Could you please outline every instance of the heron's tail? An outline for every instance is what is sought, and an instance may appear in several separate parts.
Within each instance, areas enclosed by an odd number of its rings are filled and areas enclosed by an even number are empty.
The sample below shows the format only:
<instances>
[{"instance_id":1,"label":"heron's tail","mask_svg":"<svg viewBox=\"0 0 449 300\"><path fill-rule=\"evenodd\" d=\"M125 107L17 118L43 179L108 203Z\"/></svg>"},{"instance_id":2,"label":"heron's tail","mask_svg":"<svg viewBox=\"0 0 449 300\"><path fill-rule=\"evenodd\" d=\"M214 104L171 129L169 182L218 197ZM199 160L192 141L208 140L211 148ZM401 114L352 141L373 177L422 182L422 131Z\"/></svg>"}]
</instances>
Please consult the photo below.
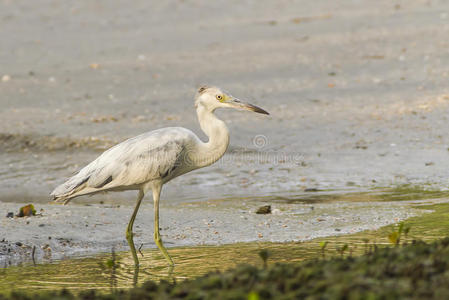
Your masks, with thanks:
<instances>
[{"instance_id":1,"label":"heron's tail","mask_svg":"<svg viewBox=\"0 0 449 300\"><path fill-rule=\"evenodd\" d=\"M78 174L69 179L64 183L55 188L51 194L50 194L55 202L62 202L66 204L73 198L77 196L77 192L78 192L85 188L86 184L89 179L89 176L81 176Z\"/></svg>"}]
</instances>

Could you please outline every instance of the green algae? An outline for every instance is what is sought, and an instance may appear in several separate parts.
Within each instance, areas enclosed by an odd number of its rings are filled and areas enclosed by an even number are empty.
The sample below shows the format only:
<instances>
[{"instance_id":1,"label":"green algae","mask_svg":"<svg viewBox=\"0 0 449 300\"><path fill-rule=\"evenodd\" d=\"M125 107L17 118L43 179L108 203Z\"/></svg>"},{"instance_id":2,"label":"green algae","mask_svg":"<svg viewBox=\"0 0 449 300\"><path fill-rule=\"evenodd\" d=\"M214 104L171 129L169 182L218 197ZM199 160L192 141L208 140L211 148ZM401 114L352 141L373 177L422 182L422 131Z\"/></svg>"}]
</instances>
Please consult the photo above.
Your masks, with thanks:
<instances>
[{"instance_id":1,"label":"green algae","mask_svg":"<svg viewBox=\"0 0 449 300\"><path fill-rule=\"evenodd\" d=\"M431 184L425 185L402 184L400 185L385 187L376 187L368 191L353 191L343 190L337 193L335 190L328 190L322 189L311 192L293 193L289 196L285 196L281 197L277 196L249 197L241 198L242 202L244 200L248 201L250 200L264 202L305 203L320 203L343 202L360 202L383 201L408 201L432 199L445 198L449 198L449 190L445 191L433 188ZM223 199L223 201L227 201L229 199Z\"/></svg>"},{"instance_id":2,"label":"green algae","mask_svg":"<svg viewBox=\"0 0 449 300\"><path fill-rule=\"evenodd\" d=\"M146 281L142 286L128 290L115 290L108 294L102 294L97 290L83 291L76 296L67 290L47 292L36 295L27 295L22 292L15 292L10 295L11 299L178 299L343 299L447 299L449 295L449 237L429 244L420 241L407 244L401 247L375 248L363 255L340 258L307 260L301 263L279 263L266 267L262 267L245 264L224 272L212 272L200 277L179 282L174 280L158 282Z\"/></svg>"}]
</instances>

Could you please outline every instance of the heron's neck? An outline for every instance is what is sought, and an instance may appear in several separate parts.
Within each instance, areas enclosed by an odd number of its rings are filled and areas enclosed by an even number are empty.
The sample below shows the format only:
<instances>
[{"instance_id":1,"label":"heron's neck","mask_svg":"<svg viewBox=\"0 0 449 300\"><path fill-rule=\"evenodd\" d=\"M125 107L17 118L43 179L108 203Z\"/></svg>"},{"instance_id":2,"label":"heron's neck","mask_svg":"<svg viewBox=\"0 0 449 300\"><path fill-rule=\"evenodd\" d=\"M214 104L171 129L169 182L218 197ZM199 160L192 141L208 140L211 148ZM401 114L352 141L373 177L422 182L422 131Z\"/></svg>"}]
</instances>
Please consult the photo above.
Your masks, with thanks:
<instances>
[{"instance_id":1,"label":"heron's neck","mask_svg":"<svg viewBox=\"0 0 449 300\"><path fill-rule=\"evenodd\" d=\"M207 166L213 163L223 156L229 144L229 133L228 129L226 125L223 121L219 119L210 111L201 105L199 105L197 109L197 113L200 125L205 134L208 136L208 141L200 145L196 155L198 167L202 167Z\"/></svg>"}]
</instances>

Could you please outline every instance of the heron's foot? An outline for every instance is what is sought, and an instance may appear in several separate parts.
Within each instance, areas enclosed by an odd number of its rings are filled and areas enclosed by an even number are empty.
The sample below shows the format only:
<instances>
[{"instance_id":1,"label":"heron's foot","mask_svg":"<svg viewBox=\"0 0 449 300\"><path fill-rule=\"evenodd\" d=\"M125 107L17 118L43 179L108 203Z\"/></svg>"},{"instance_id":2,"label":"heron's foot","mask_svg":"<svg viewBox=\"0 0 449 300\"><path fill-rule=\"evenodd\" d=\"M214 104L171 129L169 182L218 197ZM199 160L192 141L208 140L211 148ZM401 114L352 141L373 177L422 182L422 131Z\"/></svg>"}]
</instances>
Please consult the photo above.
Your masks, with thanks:
<instances>
[{"instance_id":1,"label":"heron's foot","mask_svg":"<svg viewBox=\"0 0 449 300\"><path fill-rule=\"evenodd\" d=\"M160 237L160 236L155 235L154 239L156 244L168 262L170 267L172 267L175 265L174 262L171 257L168 253L168 252L164 246Z\"/></svg>"}]
</instances>

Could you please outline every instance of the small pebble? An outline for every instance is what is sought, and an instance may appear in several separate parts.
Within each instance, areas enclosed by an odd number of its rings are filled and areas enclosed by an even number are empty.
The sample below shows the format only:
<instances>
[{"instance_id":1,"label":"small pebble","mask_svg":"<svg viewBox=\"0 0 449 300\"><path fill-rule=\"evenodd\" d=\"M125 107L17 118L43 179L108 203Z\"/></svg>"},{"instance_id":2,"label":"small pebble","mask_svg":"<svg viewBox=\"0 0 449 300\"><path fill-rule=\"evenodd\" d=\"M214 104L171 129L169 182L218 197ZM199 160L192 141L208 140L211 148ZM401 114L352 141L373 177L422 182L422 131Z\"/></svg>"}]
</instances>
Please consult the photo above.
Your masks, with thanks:
<instances>
[{"instance_id":1,"label":"small pebble","mask_svg":"<svg viewBox=\"0 0 449 300\"><path fill-rule=\"evenodd\" d=\"M257 209L256 214L270 214L271 212L271 205L265 205L267 206L263 206Z\"/></svg>"},{"instance_id":2,"label":"small pebble","mask_svg":"<svg viewBox=\"0 0 449 300\"><path fill-rule=\"evenodd\" d=\"M2 82L6 82L10 81L11 77L8 75L3 75L2 78Z\"/></svg>"}]
</instances>

